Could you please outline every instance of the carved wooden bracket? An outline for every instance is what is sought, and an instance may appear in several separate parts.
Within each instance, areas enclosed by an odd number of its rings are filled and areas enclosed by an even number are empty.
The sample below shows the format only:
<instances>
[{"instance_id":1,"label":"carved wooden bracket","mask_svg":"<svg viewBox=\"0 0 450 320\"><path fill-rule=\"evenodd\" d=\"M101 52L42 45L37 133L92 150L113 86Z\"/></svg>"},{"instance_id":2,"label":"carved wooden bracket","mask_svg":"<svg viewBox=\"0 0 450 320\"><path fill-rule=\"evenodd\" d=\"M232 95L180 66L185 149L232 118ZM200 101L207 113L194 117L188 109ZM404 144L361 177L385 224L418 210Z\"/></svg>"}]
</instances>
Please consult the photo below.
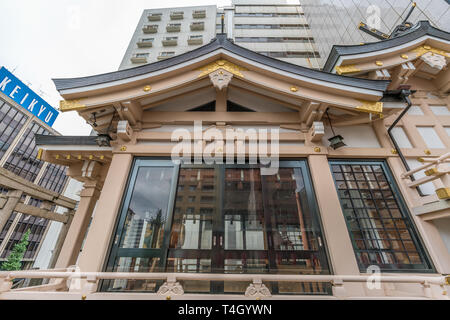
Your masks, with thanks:
<instances>
[{"instance_id":1,"label":"carved wooden bracket","mask_svg":"<svg viewBox=\"0 0 450 320\"><path fill-rule=\"evenodd\" d=\"M159 289L157 293L159 295L169 295L167 296L174 295L182 295L184 294L184 290L180 283L176 281L169 281L169 280L163 284Z\"/></svg>"},{"instance_id":2,"label":"carved wooden bracket","mask_svg":"<svg viewBox=\"0 0 450 320\"><path fill-rule=\"evenodd\" d=\"M117 131L118 138L119 138L124 141L128 142L131 141L133 133L133 130L129 124L130 123L126 120L122 120L118 122Z\"/></svg>"},{"instance_id":3,"label":"carved wooden bracket","mask_svg":"<svg viewBox=\"0 0 450 320\"><path fill-rule=\"evenodd\" d=\"M98 177L101 172L102 166L99 162L91 160L85 160L82 167L82 177L94 180Z\"/></svg>"},{"instance_id":4,"label":"carved wooden bracket","mask_svg":"<svg viewBox=\"0 0 450 320\"><path fill-rule=\"evenodd\" d=\"M245 294L246 297L258 298L265 297L271 297L271 294L269 289L259 280L254 280L247 288Z\"/></svg>"},{"instance_id":5,"label":"carved wooden bracket","mask_svg":"<svg viewBox=\"0 0 450 320\"><path fill-rule=\"evenodd\" d=\"M315 142L320 141L321 141L325 133L324 125L323 122L313 122L313 123L309 132L310 138L311 136L311 141Z\"/></svg>"},{"instance_id":6,"label":"carved wooden bracket","mask_svg":"<svg viewBox=\"0 0 450 320\"><path fill-rule=\"evenodd\" d=\"M221 90L224 88L228 87L228 86L231 81L233 77L233 74L223 69L219 69L215 71L210 73L209 76L213 86L219 90Z\"/></svg>"},{"instance_id":7,"label":"carved wooden bracket","mask_svg":"<svg viewBox=\"0 0 450 320\"><path fill-rule=\"evenodd\" d=\"M428 52L421 56L421 60L422 60L433 69L441 70L445 68L447 64L447 60L446 60L445 56L431 52Z\"/></svg>"}]
</instances>

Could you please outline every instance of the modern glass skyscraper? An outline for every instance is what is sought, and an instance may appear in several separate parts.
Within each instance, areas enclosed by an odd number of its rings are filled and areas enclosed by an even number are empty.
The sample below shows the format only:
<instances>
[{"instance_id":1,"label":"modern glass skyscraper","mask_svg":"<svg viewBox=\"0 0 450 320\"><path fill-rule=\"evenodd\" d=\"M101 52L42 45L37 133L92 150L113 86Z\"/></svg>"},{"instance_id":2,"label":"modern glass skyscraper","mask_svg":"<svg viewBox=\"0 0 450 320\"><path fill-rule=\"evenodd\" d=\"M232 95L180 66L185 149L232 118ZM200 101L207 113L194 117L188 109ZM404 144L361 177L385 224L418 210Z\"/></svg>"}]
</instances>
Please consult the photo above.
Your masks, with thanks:
<instances>
[{"instance_id":1,"label":"modern glass skyscraper","mask_svg":"<svg viewBox=\"0 0 450 320\"><path fill-rule=\"evenodd\" d=\"M387 34L391 33L397 25L401 24L408 13L414 1L407 0L301 0L301 4L308 22L320 54L322 67L325 62L333 45L347 45L379 41L369 35L359 30L358 26L361 21L367 23L370 27L374 27ZM450 6L448 0L417 0L415 9L408 21L414 24L421 20L428 20L435 27L446 31L450 31Z\"/></svg>"}]
</instances>

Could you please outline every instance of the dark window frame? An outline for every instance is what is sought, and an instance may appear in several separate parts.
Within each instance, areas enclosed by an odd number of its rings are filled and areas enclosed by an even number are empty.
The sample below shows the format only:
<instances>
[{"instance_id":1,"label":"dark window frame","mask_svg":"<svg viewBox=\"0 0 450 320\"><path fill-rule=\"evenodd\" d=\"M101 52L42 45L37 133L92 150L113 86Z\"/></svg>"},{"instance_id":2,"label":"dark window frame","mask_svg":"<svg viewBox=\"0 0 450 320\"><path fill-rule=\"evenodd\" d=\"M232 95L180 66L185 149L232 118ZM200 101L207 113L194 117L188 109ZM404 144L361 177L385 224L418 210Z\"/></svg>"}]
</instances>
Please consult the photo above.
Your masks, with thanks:
<instances>
[{"instance_id":1,"label":"dark window frame","mask_svg":"<svg viewBox=\"0 0 450 320\"><path fill-rule=\"evenodd\" d=\"M329 159L329 168L335 184L336 190L352 244L355 255L360 271L366 273L368 266L375 265L380 267L381 272L404 273L435 273L436 270L430 255L418 230L413 218L391 170L386 160L370 159ZM374 263L365 264L361 263L358 257L358 253L360 250L356 241L360 241L354 238L349 221L345 215L345 210L352 210L344 208L343 199L339 194L340 190L356 190L360 192L365 189L357 188L359 189L340 189L334 175L333 168L334 165L365 166L363 165L377 166L381 167L388 184L390 192L392 192L402 218L397 218L397 220L405 220L406 227L412 240L425 268L414 267L414 264L404 265L400 268L391 265L387 268ZM372 249L374 253L384 252L380 249ZM357 220L370 220L374 218L365 219L357 217ZM371 241L380 240L381 239L370 238ZM385 228L383 223L383 230L390 230L389 228ZM378 212L378 207L376 204L374 208ZM390 214L394 222L396 218ZM398 232L397 225L394 230ZM365 200L361 194L361 200ZM350 195L348 199L354 199ZM366 238L362 237L361 239L366 241ZM386 200L383 195L382 201ZM366 248L368 253L371 250ZM375 200L375 198L370 198L370 200ZM406 266L412 266L408 269ZM389 207L385 208L390 211ZM395 253L395 250L390 251Z\"/></svg>"}]
</instances>

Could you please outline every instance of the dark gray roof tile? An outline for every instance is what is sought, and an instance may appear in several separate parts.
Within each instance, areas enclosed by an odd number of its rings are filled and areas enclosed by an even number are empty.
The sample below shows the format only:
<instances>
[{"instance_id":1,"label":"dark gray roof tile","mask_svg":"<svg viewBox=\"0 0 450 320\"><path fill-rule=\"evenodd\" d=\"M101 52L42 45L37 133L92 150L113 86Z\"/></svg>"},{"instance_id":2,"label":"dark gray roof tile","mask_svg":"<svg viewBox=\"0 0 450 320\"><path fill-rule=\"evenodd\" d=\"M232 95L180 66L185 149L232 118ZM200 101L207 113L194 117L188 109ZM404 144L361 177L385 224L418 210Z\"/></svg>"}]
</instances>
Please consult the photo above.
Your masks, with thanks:
<instances>
[{"instance_id":1,"label":"dark gray roof tile","mask_svg":"<svg viewBox=\"0 0 450 320\"><path fill-rule=\"evenodd\" d=\"M36 134L35 137L36 145L93 145L97 146L96 140L97 136L56 136L44 135Z\"/></svg>"},{"instance_id":2,"label":"dark gray roof tile","mask_svg":"<svg viewBox=\"0 0 450 320\"><path fill-rule=\"evenodd\" d=\"M296 65L283 61L262 55L250 50L234 44L232 40L226 38L226 34L218 34L210 43L193 50L168 59L128 69L108 73L85 77L64 79L53 79L57 90L59 91L78 88L121 80L138 76L168 68L194 59L215 51L221 48L240 56L265 65L284 71L309 78L347 86L380 91L384 91L389 84L389 81L385 81L361 79L333 74Z\"/></svg>"},{"instance_id":3,"label":"dark gray roof tile","mask_svg":"<svg viewBox=\"0 0 450 320\"><path fill-rule=\"evenodd\" d=\"M332 72L338 60L341 56L361 54L383 50L402 45L427 35L445 40L450 41L450 33L444 31L433 27L428 21L420 21L418 24L400 36L386 40L360 45L334 45L323 69L326 72Z\"/></svg>"}]
</instances>

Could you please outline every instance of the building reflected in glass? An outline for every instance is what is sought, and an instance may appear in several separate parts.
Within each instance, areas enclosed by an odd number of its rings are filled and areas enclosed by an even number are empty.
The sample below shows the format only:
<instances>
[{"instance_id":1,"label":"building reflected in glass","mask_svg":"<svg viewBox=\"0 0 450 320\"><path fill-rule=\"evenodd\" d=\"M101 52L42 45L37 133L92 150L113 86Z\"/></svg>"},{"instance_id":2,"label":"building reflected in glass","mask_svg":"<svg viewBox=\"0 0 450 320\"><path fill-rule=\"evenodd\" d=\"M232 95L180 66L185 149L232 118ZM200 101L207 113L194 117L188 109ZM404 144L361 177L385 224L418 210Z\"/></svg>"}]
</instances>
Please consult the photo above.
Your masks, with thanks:
<instances>
[{"instance_id":1,"label":"building reflected in glass","mask_svg":"<svg viewBox=\"0 0 450 320\"><path fill-rule=\"evenodd\" d=\"M387 34L391 34L397 25L401 24L411 8L413 1L409 0L361 0L357 1L341 0L302 0L301 4L310 27L321 57L321 66L323 66L330 52L333 45L350 45L378 41L371 36L359 30L358 26L361 21L366 22L369 26L374 27ZM408 21L414 24L422 20L428 20L435 27L442 30L450 31L450 6L448 1L444 0L416 0L417 6Z\"/></svg>"}]
</instances>

